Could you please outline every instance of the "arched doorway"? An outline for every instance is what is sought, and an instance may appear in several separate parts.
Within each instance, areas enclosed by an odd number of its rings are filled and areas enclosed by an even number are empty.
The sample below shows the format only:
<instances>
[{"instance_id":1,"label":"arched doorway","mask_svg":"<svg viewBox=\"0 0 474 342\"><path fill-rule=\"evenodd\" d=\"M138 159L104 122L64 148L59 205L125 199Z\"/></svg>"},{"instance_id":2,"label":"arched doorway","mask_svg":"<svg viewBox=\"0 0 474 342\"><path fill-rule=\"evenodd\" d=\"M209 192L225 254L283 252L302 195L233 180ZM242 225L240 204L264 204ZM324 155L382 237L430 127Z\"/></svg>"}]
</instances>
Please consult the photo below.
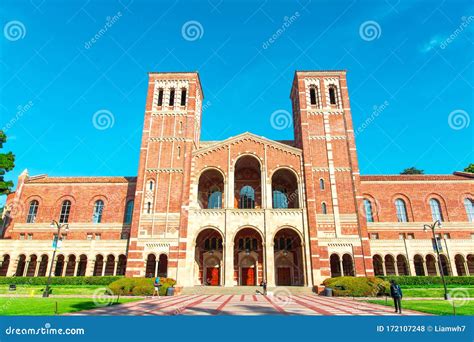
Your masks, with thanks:
<instances>
[{"instance_id":1,"label":"arched doorway","mask_svg":"<svg viewBox=\"0 0 474 342\"><path fill-rule=\"evenodd\" d=\"M104 262L104 258L103 256L99 254L100 255L96 255L96 257L94 265L93 275L96 276L101 276L103 275L102 272Z\"/></svg>"},{"instance_id":2,"label":"arched doorway","mask_svg":"<svg viewBox=\"0 0 474 342\"><path fill-rule=\"evenodd\" d=\"M125 255L121 254L120 256L119 254L117 270L117 275L125 275L126 268L127 258Z\"/></svg>"},{"instance_id":3,"label":"arched doorway","mask_svg":"<svg viewBox=\"0 0 474 342\"><path fill-rule=\"evenodd\" d=\"M423 276L425 275L424 266L424 261L422 256L418 254L414 256L414 262L415 272L416 276Z\"/></svg>"},{"instance_id":4,"label":"arched doorway","mask_svg":"<svg viewBox=\"0 0 474 342\"><path fill-rule=\"evenodd\" d=\"M330 259L331 277L338 277L342 276L341 264L339 255L337 254L331 254Z\"/></svg>"},{"instance_id":5,"label":"arched doorway","mask_svg":"<svg viewBox=\"0 0 474 342\"><path fill-rule=\"evenodd\" d=\"M255 157L247 155L239 158L237 161L234 168L234 207L237 208L246 209L261 208L262 194L261 187L261 172L259 160Z\"/></svg>"},{"instance_id":6,"label":"arched doorway","mask_svg":"<svg viewBox=\"0 0 474 342\"><path fill-rule=\"evenodd\" d=\"M263 279L263 249L262 238L258 231L253 228L245 228L238 231L234 239L234 278L239 286L254 286L260 283Z\"/></svg>"},{"instance_id":7,"label":"arched doorway","mask_svg":"<svg viewBox=\"0 0 474 342\"><path fill-rule=\"evenodd\" d=\"M155 254L148 254L146 262L145 272L145 276L151 278L151 277L155 277L156 267L156 258Z\"/></svg>"},{"instance_id":8,"label":"arched doorway","mask_svg":"<svg viewBox=\"0 0 474 342\"><path fill-rule=\"evenodd\" d=\"M56 259L56 262L54 274L57 277L62 276L63 271L64 267L65 259L64 255L60 254Z\"/></svg>"},{"instance_id":9,"label":"arched doorway","mask_svg":"<svg viewBox=\"0 0 474 342\"><path fill-rule=\"evenodd\" d=\"M342 260L343 272L344 276L354 276L355 274L354 269L354 265L352 256L349 254L344 254Z\"/></svg>"},{"instance_id":10,"label":"arched doorway","mask_svg":"<svg viewBox=\"0 0 474 342\"><path fill-rule=\"evenodd\" d=\"M467 263L469 275L474 275L474 255L472 254L468 254L466 260L467 258Z\"/></svg>"},{"instance_id":11,"label":"arched doorway","mask_svg":"<svg viewBox=\"0 0 474 342\"><path fill-rule=\"evenodd\" d=\"M0 276L7 276L10 263L10 255L8 254L4 254L2 260L1 259L0 270Z\"/></svg>"},{"instance_id":12,"label":"arched doorway","mask_svg":"<svg viewBox=\"0 0 474 342\"><path fill-rule=\"evenodd\" d=\"M383 261L381 256L379 255L374 255L372 259L373 259L373 264L374 272L375 276L384 276L383 265Z\"/></svg>"},{"instance_id":13,"label":"arched doorway","mask_svg":"<svg viewBox=\"0 0 474 342\"><path fill-rule=\"evenodd\" d=\"M465 260L463 255L459 254L458 253L455 257L455 264L458 277L459 276L465 276L467 275L465 265Z\"/></svg>"},{"instance_id":14,"label":"arched doorway","mask_svg":"<svg viewBox=\"0 0 474 342\"><path fill-rule=\"evenodd\" d=\"M30 259L28 264L28 268L26 274L26 276L31 277L35 276L35 274L37 263L37 257L34 253L33 255L30 255Z\"/></svg>"},{"instance_id":15,"label":"arched doorway","mask_svg":"<svg viewBox=\"0 0 474 342\"><path fill-rule=\"evenodd\" d=\"M196 238L195 251L195 273L194 277L196 283L211 286L217 286L222 285L223 274L222 270L223 250L223 237L219 231L213 228L208 228L201 231Z\"/></svg>"},{"instance_id":16,"label":"arched doorway","mask_svg":"<svg viewBox=\"0 0 474 342\"><path fill-rule=\"evenodd\" d=\"M107 257L106 262L104 273L104 276L111 276L114 274L115 266L115 256L111 254L110 253Z\"/></svg>"},{"instance_id":17,"label":"arched doorway","mask_svg":"<svg viewBox=\"0 0 474 342\"><path fill-rule=\"evenodd\" d=\"M199 178L198 193L198 202L201 209L219 209L223 207L224 189L224 178L221 172L215 169L210 169L203 172Z\"/></svg>"},{"instance_id":18,"label":"arched doorway","mask_svg":"<svg viewBox=\"0 0 474 342\"><path fill-rule=\"evenodd\" d=\"M434 256L430 254L429 253L426 257L426 264L427 272L429 276L437 276L437 273L436 260Z\"/></svg>"},{"instance_id":19,"label":"arched doorway","mask_svg":"<svg viewBox=\"0 0 474 342\"><path fill-rule=\"evenodd\" d=\"M301 239L298 233L292 229L286 228L278 231L275 236L274 241L274 246L275 280L277 286L304 286L304 274L303 255Z\"/></svg>"},{"instance_id":20,"label":"arched doorway","mask_svg":"<svg viewBox=\"0 0 474 342\"><path fill-rule=\"evenodd\" d=\"M409 270L407 261L405 256L400 254L397 257L397 263L398 275L402 276L403 275L409 275Z\"/></svg>"},{"instance_id":21,"label":"arched doorway","mask_svg":"<svg viewBox=\"0 0 474 342\"><path fill-rule=\"evenodd\" d=\"M21 254L18 258L17 269L15 275L15 276L19 277L23 276L25 270L26 264L26 256L23 254Z\"/></svg>"},{"instance_id":22,"label":"arched doorway","mask_svg":"<svg viewBox=\"0 0 474 342\"><path fill-rule=\"evenodd\" d=\"M298 193L298 183L296 175L291 170L287 169L278 169L272 176L272 200L273 208L278 209L295 208L299 208Z\"/></svg>"},{"instance_id":23,"label":"arched doorway","mask_svg":"<svg viewBox=\"0 0 474 342\"><path fill-rule=\"evenodd\" d=\"M452 275L451 274L451 271L449 262L447 256L443 254L440 254L440 256L441 270L443 271L443 275L448 276Z\"/></svg>"},{"instance_id":24,"label":"arched doorway","mask_svg":"<svg viewBox=\"0 0 474 342\"><path fill-rule=\"evenodd\" d=\"M38 271L38 276L46 276L46 272L47 272L49 258L48 255L44 254L41 257L41 259Z\"/></svg>"},{"instance_id":25,"label":"arched doorway","mask_svg":"<svg viewBox=\"0 0 474 342\"><path fill-rule=\"evenodd\" d=\"M158 261L158 267L157 272L158 270L158 276L163 277L167 277L168 261L168 256L165 254L160 254Z\"/></svg>"},{"instance_id":26,"label":"arched doorway","mask_svg":"<svg viewBox=\"0 0 474 342\"><path fill-rule=\"evenodd\" d=\"M72 254L70 255L69 255L66 267L66 270L65 275L68 276L74 276L74 272L76 264L76 256Z\"/></svg>"},{"instance_id":27,"label":"arched doorway","mask_svg":"<svg viewBox=\"0 0 474 342\"><path fill-rule=\"evenodd\" d=\"M87 263L87 256L83 254L79 256L79 262L76 276L84 276L86 275Z\"/></svg>"},{"instance_id":28,"label":"arched doorway","mask_svg":"<svg viewBox=\"0 0 474 342\"><path fill-rule=\"evenodd\" d=\"M389 254L388 253L385 257L385 263L386 275L396 275L395 265L395 261L393 256Z\"/></svg>"}]
</instances>

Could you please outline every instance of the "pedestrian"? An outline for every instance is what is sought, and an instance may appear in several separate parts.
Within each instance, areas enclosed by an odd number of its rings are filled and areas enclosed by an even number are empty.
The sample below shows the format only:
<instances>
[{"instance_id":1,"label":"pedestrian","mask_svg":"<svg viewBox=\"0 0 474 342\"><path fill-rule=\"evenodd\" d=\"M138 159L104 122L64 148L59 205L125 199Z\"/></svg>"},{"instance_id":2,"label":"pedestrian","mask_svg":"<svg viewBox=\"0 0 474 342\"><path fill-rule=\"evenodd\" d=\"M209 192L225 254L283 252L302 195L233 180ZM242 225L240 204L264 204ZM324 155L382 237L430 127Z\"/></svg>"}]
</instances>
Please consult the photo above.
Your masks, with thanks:
<instances>
[{"instance_id":1,"label":"pedestrian","mask_svg":"<svg viewBox=\"0 0 474 342\"><path fill-rule=\"evenodd\" d=\"M156 293L159 297L160 295L159 291L161 286L160 281L160 277L157 276L154 281L154 290L153 295L154 297Z\"/></svg>"},{"instance_id":2,"label":"pedestrian","mask_svg":"<svg viewBox=\"0 0 474 342\"><path fill-rule=\"evenodd\" d=\"M263 280L260 285L262 286L263 290L263 295L266 295L267 293L267 284L265 280Z\"/></svg>"},{"instance_id":3,"label":"pedestrian","mask_svg":"<svg viewBox=\"0 0 474 342\"><path fill-rule=\"evenodd\" d=\"M390 280L390 294L394 301L395 310L395 314L396 313L402 314L401 301L403 296L401 288L394 280Z\"/></svg>"}]
</instances>

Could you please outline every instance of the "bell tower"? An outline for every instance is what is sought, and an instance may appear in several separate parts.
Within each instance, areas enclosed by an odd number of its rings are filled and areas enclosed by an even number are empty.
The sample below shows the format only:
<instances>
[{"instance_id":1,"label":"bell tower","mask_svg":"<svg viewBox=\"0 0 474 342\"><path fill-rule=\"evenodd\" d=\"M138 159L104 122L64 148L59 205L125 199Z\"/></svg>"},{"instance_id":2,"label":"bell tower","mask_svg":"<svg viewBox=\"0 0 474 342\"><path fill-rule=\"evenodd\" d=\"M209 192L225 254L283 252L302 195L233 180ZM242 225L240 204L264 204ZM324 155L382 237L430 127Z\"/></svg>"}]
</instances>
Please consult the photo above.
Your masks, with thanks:
<instances>
[{"instance_id":1,"label":"bell tower","mask_svg":"<svg viewBox=\"0 0 474 342\"><path fill-rule=\"evenodd\" d=\"M331 252L337 253L346 248L353 256L355 275L373 275L366 222L361 214L362 202L360 191L360 178L345 71L296 71L291 92L293 111L295 143L303 152L308 217L314 284L331 275L330 256Z\"/></svg>"},{"instance_id":2,"label":"bell tower","mask_svg":"<svg viewBox=\"0 0 474 342\"><path fill-rule=\"evenodd\" d=\"M178 263L184 262L186 245L192 150L198 148L201 124L201 106L203 95L198 74L194 72L180 72L178 73L150 73L149 78L141 146L133 215L131 228L127 266L127 276L154 276L165 272L168 277L177 278Z\"/></svg>"}]
</instances>

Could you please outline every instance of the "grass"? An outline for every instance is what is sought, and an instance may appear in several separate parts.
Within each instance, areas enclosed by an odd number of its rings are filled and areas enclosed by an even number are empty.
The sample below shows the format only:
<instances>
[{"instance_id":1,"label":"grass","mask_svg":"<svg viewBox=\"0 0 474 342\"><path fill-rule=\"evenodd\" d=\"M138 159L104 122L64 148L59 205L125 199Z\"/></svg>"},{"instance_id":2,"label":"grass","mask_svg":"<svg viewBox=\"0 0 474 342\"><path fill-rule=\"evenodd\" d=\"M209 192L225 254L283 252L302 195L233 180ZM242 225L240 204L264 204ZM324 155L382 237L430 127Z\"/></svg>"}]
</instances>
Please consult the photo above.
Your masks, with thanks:
<instances>
[{"instance_id":1,"label":"grass","mask_svg":"<svg viewBox=\"0 0 474 342\"><path fill-rule=\"evenodd\" d=\"M409 287L402 287L404 297L423 297L423 298L427 297L436 298L436 297L443 298L444 294L444 288L442 287L431 288ZM474 298L474 287L466 287L448 287L448 291L452 296L455 294L460 294L464 297Z\"/></svg>"},{"instance_id":2,"label":"grass","mask_svg":"<svg viewBox=\"0 0 474 342\"><path fill-rule=\"evenodd\" d=\"M100 288L105 288L105 285L51 285L52 293L54 295L93 295L96 290ZM17 285L16 291L9 291L8 285L0 285L0 294L9 294L36 295L40 295L46 287L45 285Z\"/></svg>"},{"instance_id":3,"label":"grass","mask_svg":"<svg viewBox=\"0 0 474 342\"><path fill-rule=\"evenodd\" d=\"M56 298L52 297L48 298L42 298L34 297L30 298L18 297L2 297L0 300L0 316L13 315L26 315L30 316L37 315L49 315L62 314L97 308L97 307L92 298ZM141 300L138 298L120 298L118 304ZM56 310L56 302L57 304L57 313ZM114 299L115 304L116 299Z\"/></svg>"},{"instance_id":4,"label":"grass","mask_svg":"<svg viewBox=\"0 0 474 342\"><path fill-rule=\"evenodd\" d=\"M403 300L402 303L402 308L407 309L438 315L454 315L453 305L453 301L439 300ZM456 315L474 315L474 301L469 301L455 300L454 302ZM370 300L367 302L371 303L392 306L393 308L393 300L389 299L386 304L385 300Z\"/></svg>"}]
</instances>

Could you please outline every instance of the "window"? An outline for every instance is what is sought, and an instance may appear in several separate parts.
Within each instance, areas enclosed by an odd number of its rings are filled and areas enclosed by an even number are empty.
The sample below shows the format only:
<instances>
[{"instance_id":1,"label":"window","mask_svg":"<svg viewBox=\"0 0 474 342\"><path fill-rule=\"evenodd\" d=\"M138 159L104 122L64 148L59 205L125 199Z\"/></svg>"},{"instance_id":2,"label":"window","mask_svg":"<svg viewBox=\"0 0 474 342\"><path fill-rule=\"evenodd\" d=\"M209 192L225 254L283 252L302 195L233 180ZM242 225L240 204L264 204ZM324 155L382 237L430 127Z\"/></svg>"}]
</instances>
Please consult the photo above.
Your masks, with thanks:
<instances>
[{"instance_id":1,"label":"window","mask_svg":"<svg viewBox=\"0 0 474 342\"><path fill-rule=\"evenodd\" d=\"M93 223L101 223L104 206L104 202L101 200L97 200L94 205L93 216Z\"/></svg>"},{"instance_id":2,"label":"window","mask_svg":"<svg viewBox=\"0 0 474 342\"><path fill-rule=\"evenodd\" d=\"M404 233L400 233L399 235L399 239L402 240L406 239L406 234Z\"/></svg>"},{"instance_id":3,"label":"window","mask_svg":"<svg viewBox=\"0 0 474 342\"><path fill-rule=\"evenodd\" d=\"M444 233L443 236L444 239L450 239L450 234L448 233Z\"/></svg>"},{"instance_id":4,"label":"window","mask_svg":"<svg viewBox=\"0 0 474 342\"><path fill-rule=\"evenodd\" d=\"M125 222L126 224L130 224L132 222L133 214L134 202L133 200L129 200L126 204L125 218Z\"/></svg>"},{"instance_id":5,"label":"window","mask_svg":"<svg viewBox=\"0 0 474 342\"><path fill-rule=\"evenodd\" d=\"M151 213L151 202L147 202L147 211L146 209L148 215L149 214Z\"/></svg>"},{"instance_id":6,"label":"window","mask_svg":"<svg viewBox=\"0 0 474 342\"><path fill-rule=\"evenodd\" d=\"M319 181L320 185L320 190L325 190L325 184L324 179L320 179Z\"/></svg>"},{"instance_id":7,"label":"window","mask_svg":"<svg viewBox=\"0 0 474 342\"><path fill-rule=\"evenodd\" d=\"M186 89L183 88L181 91L181 97L180 104L181 106L185 106L186 104Z\"/></svg>"},{"instance_id":8,"label":"window","mask_svg":"<svg viewBox=\"0 0 474 342\"><path fill-rule=\"evenodd\" d=\"M220 209L222 206L222 193L218 187L213 187L215 188L212 188L208 197L208 209Z\"/></svg>"},{"instance_id":9,"label":"window","mask_svg":"<svg viewBox=\"0 0 474 342\"><path fill-rule=\"evenodd\" d=\"M255 207L255 193L254 189L250 186L246 185L247 186L243 186L240 192L240 195L239 208L244 209L250 209Z\"/></svg>"},{"instance_id":10,"label":"window","mask_svg":"<svg viewBox=\"0 0 474 342\"><path fill-rule=\"evenodd\" d=\"M182 133L183 128L183 124L182 121L179 121L179 133Z\"/></svg>"},{"instance_id":11,"label":"window","mask_svg":"<svg viewBox=\"0 0 474 342\"><path fill-rule=\"evenodd\" d=\"M466 199L465 197L464 202L465 207L469 222L474 222L474 200L467 198Z\"/></svg>"},{"instance_id":12,"label":"window","mask_svg":"<svg viewBox=\"0 0 474 342\"><path fill-rule=\"evenodd\" d=\"M20 233L20 240L24 240L25 238L25 233Z\"/></svg>"},{"instance_id":13,"label":"window","mask_svg":"<svg viewBox=\"0 0 474 342\"><path fill-rule=\"evenodd\" d=\"M169 106L174 106L175 94L175 89L171 89L170 92L169 102Z\"/></svg>"},{"instance_id":14,"label":"window","mask_svg":"<svg viewBox=\"0 0 474 342\"><path fill-rule=\"evenodd\" d=\"M374 222L374 220L372 206L371 202L367 199L364 199L364 203L365 215L368 223L369 222Z\"/></svg>"},{"instance_id":15,"label":"window","mask_svg":"<svg viewBox=\"0 0 474 342\"><path fill-rule=\"evenodd\" d=\"M323 214L327 214L327 206L325 202L322 202L322 212Z\"/></svg>"},{"instance_id":16,"label":"window","mask_svg":"<svg viewBox=\"0 0 474 342\"><path fill-rule=\"evenodd\" d=\"M437 199L432 198L429 202L430 204L432 216L433 220L436 221L436 220L443 221L443 218L440 203Z\"/></svg>"},{"instance_id":17,"label":"window","mask_svg":"<svg viewBox=\"0 0 474 342\"><path fill-rule=\"evenodd\" d=\"M72 201L67 200L63 201L60 214L59 223L68 223L69 219L70 212L71 206L71 202Z\"/></svg>"},{"instance_id":18,"label":"window","mask_svg":"<svg viewBox=\"0 0 474 342\"><path fill-rule=\"evenodd\" d=\"M161 107L163 104L163 98L164 92L162 88L160 88L159 91L158 96L158 100L157 105Z\"/></svg>"},{"instance_id":19,"label":"window","mask_svg":"<svg viewBox=\"0 0 474 342\"><path fill-rule=\"evenodd\" d=\"M148 187L150 191L153 190L154 184L154 183L151 179L148 183Z\"/></svg>"},{"instance_id":20,"label":"window","mask_svg":"<svg viewBox=\"0 0 474 342\"><path fill-rule=\"evenodd\" d=\"M33 238L33 234L32 233L28 233L27 238L28 240L32 240Z\"/></svg>"},{"instance_id":21,"label":"window","mask_svg":"<svg viewBox=\"0 0 474 342\"><path fill-rule=\"evenodd\" d=\"M30 202L29 210L27 218L27 223L35 223L36 218L38 210L39 204L40 203L36 200L34 200Z\"/></svg>"},{"instance_id":22,"label":"window","mask_svg":"<svg viewBox=\"0 0 474 342\"><path fill-rule=\"evenodd\" d=\"M95 236L95 240L101 240L101 234L97 234L96 232Z\"/></svg>"},{"instance_id":23,"label":"window","mask_svg":"<svg viewBox=\"0 0 474 342\"><path fill-rule=\"evenodd\" d=\"M311 86L313 87L310 87L310 104L313 105L317 105L317 88L315 86Z\"/></svg>"},{"instance_id":24,"label":"window","mask_svg":"<svg viewBox=\"0 0 474 342\"><path fill-rule=\"evenodd\" d=\"M330 85L332 86L329 86L329 97L330 103L331 105L335 105L337 104L336 91L336 87L334 85Z\"/></svg>"},{"instance_id":25,"label":"window","mask_svg":"<svg viewBox=\"0 0 474 342\"><path fill-rule=\"evenodd\" d=\"M407 239L410 240L415 239L414 233L408 233L407 235Z\"/></svg>"},{"instance_id":26,"label":"window","mask_svg":"<svg viewBox=\"0 0 474 342\"><path fill-rule=\"evenodd\" d=\"M180 159L181 155L181 148L179 145L177 148L177 158Z\"/></svg>"},{"instance_id":27,"label":"window","mask_svg":"<svg viewBox=\"0 0 474 342\"><path fill-rule=\"evenodd\" d=\"M273 208L280 209L284 209L288 208L288 200L287 195L285 189L275 189L273 192Z\"/></svg>"},{"instance_id":28,"label":"window","mask_svg":"<svg viewBox=\"0 0 474 342\"><path fill-rule=\"evenodd\" d=\"M376 240L379 239L379 234L377 233L370 233L370 239Z\"/></svg>"},{"instance_id":29,"label":"window","mask_svg":"<svg viewBox=\"0 0 474 342\"><path fill-rule=\"evenodd\" d=\"M87 235L86 239L89 241L91 241L93 237L93 234L91 233L87 233Z\"/></svg>"},{"instance_id":30,"label":"window","mask_svg":"<svg viewBox=\"0 0 474 342\"><path fill-rule=\"evenodd\" d=\"M397 199L395 202L397 216L398 222L408 222L406 206L405 201L402 199Z\"/></svg>"}]
</instances>

